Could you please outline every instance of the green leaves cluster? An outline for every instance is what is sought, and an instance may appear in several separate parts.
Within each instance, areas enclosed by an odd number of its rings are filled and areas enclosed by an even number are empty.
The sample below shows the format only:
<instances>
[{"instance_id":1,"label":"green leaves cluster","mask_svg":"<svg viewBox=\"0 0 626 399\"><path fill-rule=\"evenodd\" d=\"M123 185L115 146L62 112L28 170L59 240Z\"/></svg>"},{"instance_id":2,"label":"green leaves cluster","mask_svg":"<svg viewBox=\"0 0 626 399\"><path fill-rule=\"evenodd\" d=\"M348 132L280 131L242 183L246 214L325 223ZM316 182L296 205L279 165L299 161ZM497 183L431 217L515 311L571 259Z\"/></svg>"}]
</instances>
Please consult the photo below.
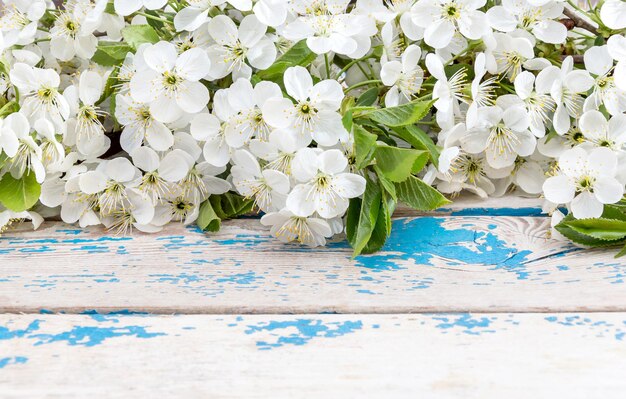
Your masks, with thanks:
<instances>
[{"instance_id":1,"label":"green leaves cluster","mask_svg":"<svg viewBox=\"0 0 626 399\"><path fill-rule=\"evenodd\" d=\"M356 100L353 107L347 107L343 121L346 128L351 130L354 136L354 156L353 165L355 169L362 171L366 179L366 189L362 199L352 199L347 213L346 230L348 241L354 249L354 256L364 253L371 253L381 249L391 232L391 217L398 203L401 202L417 210L425 211L438 208L449 202L443 195L416 176L430 161L437 162L439 150L428 135L414 124L425 117L433 103L429 101L417 101L395 107L376 109L368 106L376 100L371 100L373 91L369 89ZM398 147L396 139L400 139L408 144L408 148Z\"/></svg>"},{"instance_id":2,"label":"green leaves cluster","mask_svg":"<svg viewBox=\"0 0 626 399\"><path fill-rule=\"evenodd\" d=\"M214 195L201 204L197 224L201 229L212 232L216 232L220 230L222 220L230 219L250 213L253 209L254 201L236 194L228 192L220 195Z\"/></svg>"},{"instance_id":3,"label":"green leaves cluster","mask_svg":"<svg viewBox=\"0 0 626 399\"><path fill-rule=\"evenodd\" d=\"M615 257L620 257L626 255L626 203L623 204L619 203L614 205L606 205L603 213L600 218L586 219L575 219L571 214L567 216L554 228L559 232L572 241L578 244L591 247L607 247L611 246L624 245L622 249Z\"/></svg>"}]
</instances>

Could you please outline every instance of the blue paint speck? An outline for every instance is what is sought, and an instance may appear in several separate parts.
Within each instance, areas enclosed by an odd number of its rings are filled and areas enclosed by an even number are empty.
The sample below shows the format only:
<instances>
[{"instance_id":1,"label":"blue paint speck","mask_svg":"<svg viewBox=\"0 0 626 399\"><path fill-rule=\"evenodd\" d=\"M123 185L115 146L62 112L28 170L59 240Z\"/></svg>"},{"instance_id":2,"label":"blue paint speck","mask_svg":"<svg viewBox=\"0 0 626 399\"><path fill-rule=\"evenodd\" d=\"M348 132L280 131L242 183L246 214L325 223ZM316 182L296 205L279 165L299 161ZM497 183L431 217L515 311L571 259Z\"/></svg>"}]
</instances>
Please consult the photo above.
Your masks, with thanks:
<instances>
[{"instance_id":1,"label":"blue paint speck","mask_svg":"<svg viewBox=\"0 0 626 399\"><path fill-rule=\"evenodd\" d=\"M255 325L249 325L245 333L250 334L269 332L272 337L271 341L267 340L260 340L255 343L260 350L266 350L287 345L293 345L300 346L315 338L334 338L360 330L363 326L361 321L355 321L335 322L325 323L321 320L305 319L299 319L290 321L272 321ZM294 333L293 329L297 330Z\"/></svg>"},{"instance_id":2,"label":"blue paint speck","mask_svg":"<svg viewBox=\"0 0 626 399\"><path fill-rule=\"evenodd\" d=\"M15 356L17 357L10 357L0 358L0 369L1 369L8 365L15 364L24 364L29 360L25 357L19 356Z\"/></svg>"}]
</instances>

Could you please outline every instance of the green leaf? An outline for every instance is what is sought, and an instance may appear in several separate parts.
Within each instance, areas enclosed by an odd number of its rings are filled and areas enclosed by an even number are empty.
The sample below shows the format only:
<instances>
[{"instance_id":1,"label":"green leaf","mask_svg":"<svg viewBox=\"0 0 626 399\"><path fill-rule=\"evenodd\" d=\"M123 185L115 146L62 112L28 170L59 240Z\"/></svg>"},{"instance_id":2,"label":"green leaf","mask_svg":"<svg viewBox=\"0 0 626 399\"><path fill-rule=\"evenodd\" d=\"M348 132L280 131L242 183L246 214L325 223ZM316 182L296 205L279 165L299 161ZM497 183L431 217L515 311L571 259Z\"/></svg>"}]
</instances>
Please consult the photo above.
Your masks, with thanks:
<instances>
[{"instance_id":1,"label":"green leaf","mask_svg":"<svg viewBox=\"0 0 626 399\"><path fill-rule=\"evenodd\" d=\"M598 239L608 241L620 240L626 237L626 221L612 219L598 218L591 219L577 219L566 222L566 225L578 233Z\"/></svg>"},{"instance_id":2,"label":"green leaf","mask_svg":"<svg viewBox=\"0 0 626 399\"><path fill-rule=\"evenodd\" d=\"M421 169L426 163L429 156L427 152L420 150L394 147L382 145L379 145L374 152L374 156L378 167L387 178L393 182L401 182L407 179L415 169Z\"/></svg>"},{"instance_id":3,"label":"green leaf","mask_svg":"<svg viewBox=\"0 0 626 399\"><path fill-rule=\"evenodd\" d=\"M384 108L374 110L363 115L372 120L389 127L393 127L411 125L419 121L427 115L433 103L432 101L416 101L394 107Z\"/></svg>"},{"instance_id":4,"label":"green leaf","mask_svg":"<svg viewBox=\"0 0 626 399\"><path fill-rule=\"evenodd\" d=\"M93 62L103 66L117 66L123 62L127 54L133 50L128 44L124 43L101 41L98 45L97 49L92 59Z\"/></svg>"},{"instance_id":5,"label":"green leaf","mask_svg":"<svg viewBox=\"0 0 626 399\"><path fill-rule=\"evenodd\" d=\"M391 218L395 210L397 204L397 200L389 196L387 193L383 192L382 195L382 199L381 212L385 214L386 219L385 222L387 234L385 235L390 236L392 229L392 223Z\"/></svg>"},{"instance_id":6,"label":"green leaf","mask_svg":"<svg viewBox=\"0 0 626 399\"><path fill-rule=\"evenodd\" d=\"M103 92L101 96L95 104L98 105L106 100L110 96L113 94L115 87L114 87L118 80L117 78L119 70L120 69L116 68L109 74Z\"/></svg>"},{"instance_id":7,"label":"green leaf","mask_svg":"<svg viewBox=\"0 0 626 399\"><path fill-rule=\"evenodd\" d=\"M6 63L1 60L0 61L0 75L3 75L8 77L10 68L8 67Z\"/></svg>"},{"instance_id":8,"label":"green leaf","mask_svg":"<svg viewBox=\"0 0 626 399\"><path fill-rule=\"evenodd\" d=\"M3 118L11 114L19 111L20 107L18 103L14 100L10 101L0 108L0 118Z\"/></svg>"},{"instance_id":9,"label":"green leaf","mask_svg":"<svg viewBox=\"0 0 626 399\"><path fill-rule=\"evenodd\" d=\"M375 103L376 99L377 101L379 89L376 87L372 87L359 96L359 97L356 103L356 106L370 106Z\"/></svg>"},{"instance_id":10,"label":"green leaf","mask_svg":"<svg viewBox=\"0 0 626 399\"><path fill-rule=\"evenodd\" d=\"M370 163L375 148L375 144L378 136L369 132L361 126L354 124L352 131L354 135L354 142L356 158L355 165L357 169L361 169Z\"/></svg>"},{"instance_id":11,"label":"green leaf","mask_svg":"<svg viewBox=\"0 0 626 399\"><path fill-rule=\"evenodd\" d=\"M306 44L306 40L302 40L294 45L274 62L270 67L264 70L257 72L256 76L262 80L267 80L282 83L284 73L287 68L295 66L301 66L305 67L311 64L315 59L318 56L310 50Z\"/></svg>"},{"instance_id":12,"label":"green leaf","mask_svg":"<svg viewBox=\"0 0 626 399\"><path fill-rule=\"evenodd\" d=\"M342 124L346 130L347 131L352 131L353 127L353 114L351 110L348 110L343 114L342 119Z\"/></svg>"},{"instance_id":13,"label":"green leaf","mask_svg":"<svg viewBox=\"0 0 626 399\"><path fill-rule=\"evenodd\" d=\"M5 173L0 182L0 202L8 209L17 212L28 210L37 203L41 192L41 186L36 180L35 173L30 171L24 174L21 178L17 179L13 178L10 173Z\"/></svg>"},{"instance_id":14,"label":"green leaf","mask_svg":"<svg viewBox=\"0 0 626 399\"><path fill-rule=\"evenodd\" d=\"M217 215L214 210L209 200L205 200L201 205L199 210L199 214L197 220L197 224L201 229L212 232L218 232L221 226L221 219Z\"/></svg>"},{"instance_id":15,"label":"green leaf","mask_svg":"<svg viewBox=\"0 0 626 399\"><path fill-rule=\"evenodd\" d=\"M251 212L254 205L254 200L245 198L240 195L228 192L224 194L211 196L209 200L214 211L219 218L223 220L237 217Z\"/></svg>"},{"instance_id":16,"label":"green leaf","mask_svg":"<svg viewBox=\"0 0 626 399\"><path fill-rule=\"evenodd\" d=\"M397 201L397 195L395 186L393 182L388 179L380 169L378 166L374 165L374 169L377 175L380 184L382 189L390 195L393 199Z\"/></svg>"},{"instance_id":17,"label":"green leaf","mask_svg":"<svg viewBox=\"0 0 626 399\"><path fill-rule=\"evenodd\" d=\"M570 213L557 225L555 227L556 230L564 236L573 242L582 245L590 247L601 247L614 245L619 243L619 241L609 241L596 238L579 232L571 228L568 224L570 222L576 220Z\"/></svg>"},{"instance_id":18,"label":"green leaf","mask_svg":"<svg viewBox=\"0 0 626 399\"><path fill-rule=\"evenodd\" d=\"M154 28L155 30L160 31L164 29L165 27L165 23L159 19L160 20L158 20L154 18L146 18L146 20L147 24ZM149 15L159 18L161 17L157 11L155 10L145 10L144 12Z\"/></svg>"},{"instance_id":19,"label":"green leaf","mask_svg":"<svg viewBox=\"0 0 626 399\"><path fill-rule=\"evenodd\" d=\"M423 211L436 209L451 202L435 189L418 178L411 176L408 179L395 185L399 200L417 210Z\"/></svg>"},{"instance_id":20,"label":"green leaf","mask_svg":"<svg viewBox=\"0 0 626 399\"><path fill-rule=\"evenodd\" d=\"M378 185L367 177L367 185L362 200L358 201L351 201L350 206L351 207L360 205L358 216L358 222L355 222L356 210L353 209L348 211L349 222L352 226L347 234L349 242L354 249L353 256L358 256L363 250L372 236L377 220L381 204L381 191Z\"/></svg>"},{"instance_id":21,"label":"green leaf","mask_svg":"<svg viewBox=\"0 0 626 399\"><path fill-rule=\"evenodd\" d=\"M153 27L149 25L146 24L142 25L130 25L122 29L121 33L124 39L132 48L136 50L141 44L146 43L156 43L160 40L159 36Z\"/></svg>"},{"instance_id":22,"label":"green leaf","mask_svg":"<svg viewBox=\"0 0 626 399\"><path fill-rule=\"evenodd\" d=\"M623 208L619 206L609 205L605 205L604 208L603 215L602 213L602 218L619 220L626 221L626 212L625 214L626 209Z\"/></svg>"},{"instance_id":23,"label":"green leaf","mask_svg":"<svg viewBox=\"0 0 626 399\"><path fill-rule=\"evenodd\" d=\"M615 256L615 258L619 258L626 255L626 245L624 245L624 246Z\"/></svg>"},{"instance_id":24,"label":"green leaf","mask_svg":"<svg viewBox=\"0 0 626 399\"><path fill-rule=\"evenodd\" d=\"M440 152L440 151L431 138L421 129L413 125L392 128L398 137L410 144L414 148L428 151L430 155L430 159L437 168Z\"/></svg>"}]
</instances>

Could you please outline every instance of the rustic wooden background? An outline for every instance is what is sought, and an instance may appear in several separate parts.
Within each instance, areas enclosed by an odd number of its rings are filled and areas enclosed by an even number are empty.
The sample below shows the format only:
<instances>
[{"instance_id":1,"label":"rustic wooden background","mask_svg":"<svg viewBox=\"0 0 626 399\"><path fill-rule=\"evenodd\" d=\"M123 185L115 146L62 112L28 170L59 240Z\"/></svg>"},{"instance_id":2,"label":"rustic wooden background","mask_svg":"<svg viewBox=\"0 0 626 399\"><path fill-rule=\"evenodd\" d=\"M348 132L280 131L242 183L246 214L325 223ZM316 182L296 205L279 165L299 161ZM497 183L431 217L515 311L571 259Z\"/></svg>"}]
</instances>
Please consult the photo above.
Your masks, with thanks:
<instances>
[{"instance_id":1,"label":"rustic wooden background","mask_svg":"<svg viewBox=\"0 0 626 399\"><path fill-rule=\"evenodd\" d=\"M113 236L101 227L84 229L48 222L35 232L23 226L0 237L0 398L321 398L624 398L626 390L626 261L613 258L615 251L583 249L545 237L550 222L541 213L539 200L516 198L492 199L485 203L469 197L433 214L421 215L399 211L390 240L381 253L352 259L349 245L340 237L319 250L278 243L255 218L227 222L220 233L207 235L194 227L174 225L155 235Z\"/></svg>"}]
</instances>

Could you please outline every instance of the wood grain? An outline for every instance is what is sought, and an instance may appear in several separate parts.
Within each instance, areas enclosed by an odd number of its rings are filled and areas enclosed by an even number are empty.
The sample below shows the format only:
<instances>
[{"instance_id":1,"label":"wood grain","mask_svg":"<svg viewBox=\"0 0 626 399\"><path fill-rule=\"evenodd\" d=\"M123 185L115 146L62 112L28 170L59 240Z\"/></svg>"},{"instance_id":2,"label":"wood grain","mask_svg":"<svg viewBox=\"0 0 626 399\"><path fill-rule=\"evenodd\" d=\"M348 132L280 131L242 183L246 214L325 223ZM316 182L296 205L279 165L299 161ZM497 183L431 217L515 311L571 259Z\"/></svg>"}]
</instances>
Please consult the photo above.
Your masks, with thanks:
<instances>
[{"instance_id":1,"label":"wood grain","mask_svg":"<svg viewBox=\"0 0 626 399\"><path fill-rule=\"evenodd\" d=\"M352 259L348 244L341 237L321 250L283 244L269 236L268 231L255 220L246 219L228 222L218 234L207 234L190 227L171 225L164 232L152 235L137 233L127 237L117 237L100 228L78 229L59 224L46 224L37 231L11 232L0 239L0 312L58 312L77 313L95 309L101 312L127 310L166 314L177 313L227 314L232 313L400 313L466 311L496 312L599 311L626 311L626 261L613 258L614 250L582 250L569 244L546 238L548 222L544 217L486 216L429 217L395 219L393 234L381 253Z\"/></svg>"},{"instance_id":2,"label":"wood grain","mask_svg":"<svg viewBox=\"0 0 626 399\"><path fill-rule=\"evenodd\" d=\"M347 398L479 398L483 399L550 398L623 398L626 382L623 376L626 365L626 313L576 314L498 314L234 316L168 316L0 315L0 395L3 399L72 398L98 397L115 398Z\"/></svg>"}]
</instances>

